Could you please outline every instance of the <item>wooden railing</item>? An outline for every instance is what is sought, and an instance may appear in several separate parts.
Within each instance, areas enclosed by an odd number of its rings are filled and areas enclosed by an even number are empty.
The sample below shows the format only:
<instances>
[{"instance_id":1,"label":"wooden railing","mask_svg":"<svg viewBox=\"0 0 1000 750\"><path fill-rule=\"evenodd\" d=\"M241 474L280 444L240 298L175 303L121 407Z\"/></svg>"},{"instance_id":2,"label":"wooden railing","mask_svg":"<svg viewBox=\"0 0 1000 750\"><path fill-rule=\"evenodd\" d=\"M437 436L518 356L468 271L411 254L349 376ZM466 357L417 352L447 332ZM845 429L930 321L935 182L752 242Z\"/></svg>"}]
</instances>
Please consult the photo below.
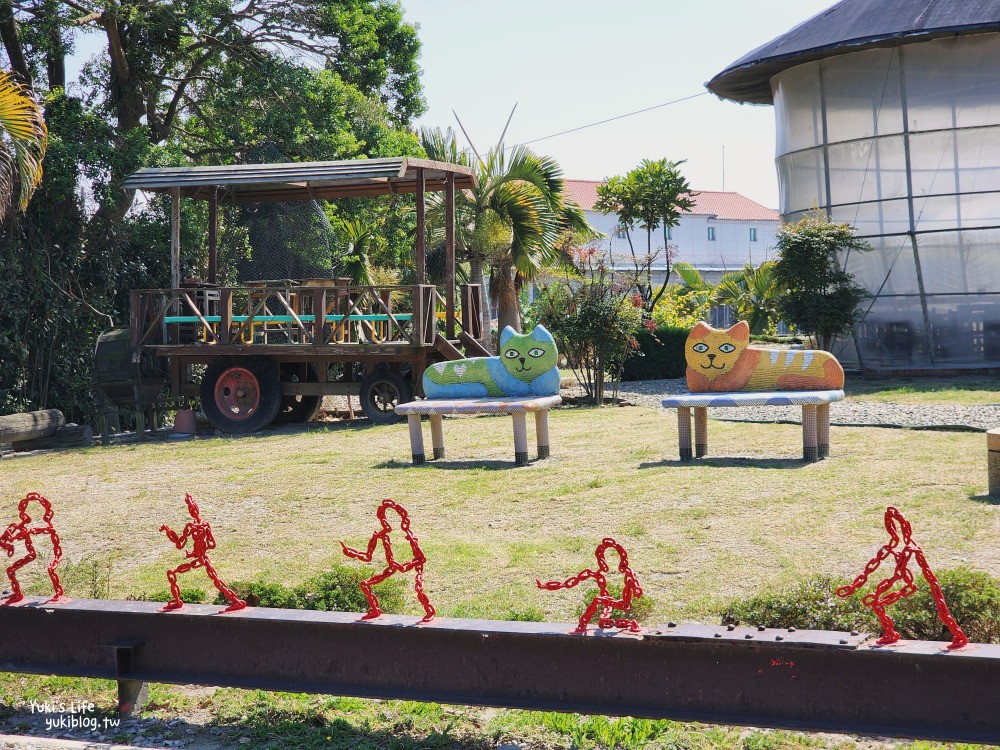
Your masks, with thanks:
<instances>
[{"instance_id":1,"label":"wooden railing","mask_svg":"<svg viewBox=\"0 0 1000 750\"><path fill-rule=\"evenodd\" d=\"M285 282L265 282L238 287L137 290L131 293L131 341L133 346L148 345L306 344L310 345L351 344L403 344L417 346L433 346L438 331L447 325L445 296L433 285L395 286L353 286L332 279L329 284L308 286ZM462 287L462 299L477 308L479 286ZM456 319L466 333L466 319L478 325L478 317L458 314Z\"/></svg>"}]
</instances>

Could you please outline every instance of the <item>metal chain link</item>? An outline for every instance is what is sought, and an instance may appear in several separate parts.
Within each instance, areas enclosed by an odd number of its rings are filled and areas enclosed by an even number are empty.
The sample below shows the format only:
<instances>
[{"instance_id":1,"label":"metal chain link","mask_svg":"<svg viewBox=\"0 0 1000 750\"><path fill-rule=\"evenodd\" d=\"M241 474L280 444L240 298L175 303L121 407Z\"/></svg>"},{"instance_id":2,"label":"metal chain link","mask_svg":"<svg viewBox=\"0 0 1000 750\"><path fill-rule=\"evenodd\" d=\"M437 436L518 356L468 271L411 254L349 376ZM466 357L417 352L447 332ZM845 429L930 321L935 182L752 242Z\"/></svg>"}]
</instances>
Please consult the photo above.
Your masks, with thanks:
<instances>
[{"instance_id":1,"label":"metal chain link","mask_svg":"<svg viewBox=\"0 0 1000 750\"><path fill-rule=\"evenodd\" d=\"M53 586L54 596L45 603L56 603L64 601L64 592L56 569L62 558L62 550L59 536L52 523L54 512L51 502L37 492L29 492L18 504L19 523L10 523L0 537L0 546L6 553L8 557L13 557L14 553L13 543L19 541L24 544L27 554L7 567L6 573L11 585L11 594L0 605L5 606L24 600L24 596L16 576L16 571L38 558L31 536L36 535L49 535L53 550L53 557L46 569ZM42 520L31 527L33 521L28 511L28 505L33 502L37 502L43 507Z\"/></svg>"},{"instance_id":2,"label":"metal chain link","mask_svg":"<svg viewBox=\"0 0 1000 750\"><path fill-rule=\"evenodd\" d=\"M341 541L342 551L346 556L366 562L371 562L378 543L382 544L387 566L383 571L359 583L369 605L369 609L362 619L375 619L383 614L377 597L371 587L399 572L416 571L414 587L418 599L425 610L425 615L420 622L428 622L435 616L436 611L423 590L424 574L423 567L426 561L426 557L419 545L418 537L412 533L409 514L403 507L391 499L384 499L375 513L382 528L373 534L364 552L351 548ZM401 563L396 560L393 554L390 534L393 529L386 517L386 512L390 508L400 517L399 528L410 545L412 558L409 562Z\"/></svg>"},{"instance_id":3,"label":"metal chain link","mask_svg":"<svg viewBox=\"0 0 1000 750\"><path fill-rule=\"evenodd\" d=\"M612 538L606 536L594 551L598 566L598 571L586 569L564 581L550 581L546 582L536 579L537 588L548 590L555 590L574 587L585 580L592 579L597 583L599 594L593 598L580 619L577 628L572 632L585 633L588 625L600 606L601 612L598 618L598 627L602 629L617 628L627 629L633 632L640 632L641 628L636 620L625 618L611 618L613 609L630 612L632 598L640 598L643 594L634 571L630 568L626 549ZM623 586L621 599L617 599L609 594L606 573L611 571L606 559L606 553L609 548L615 550L619 557L618 571L623 574Z\"/></svg>"},{"instance_id":4,"label":"metal chain link","mask_svg":"<svg viewBox=\"0 0 1000 750\"><path fill-rule=\"evenodd\" d=\"M915 559L929 587L940 619L953 636L949 649L961 648L968 643L968 639L948 608L938 580L928 564L921 548L912 538L912 527L898 509L889 505L884 515L884 525L890 537L889 543L883 545L851 584L838 588L836 594L841 597L850 596L865 584L870 576L887 558L892 557L895 562L893 575L879 582L873 592L862 597L862 604L871 608L878 618L883 629L883 635L876 643L880 645L887 645L899 641L900 637L892 619L885 611L888 607L918 590L908 566L911 558ZM904 583L903 587L895 591L888 590L899 581Z\"/></svg>"}]
</instances>

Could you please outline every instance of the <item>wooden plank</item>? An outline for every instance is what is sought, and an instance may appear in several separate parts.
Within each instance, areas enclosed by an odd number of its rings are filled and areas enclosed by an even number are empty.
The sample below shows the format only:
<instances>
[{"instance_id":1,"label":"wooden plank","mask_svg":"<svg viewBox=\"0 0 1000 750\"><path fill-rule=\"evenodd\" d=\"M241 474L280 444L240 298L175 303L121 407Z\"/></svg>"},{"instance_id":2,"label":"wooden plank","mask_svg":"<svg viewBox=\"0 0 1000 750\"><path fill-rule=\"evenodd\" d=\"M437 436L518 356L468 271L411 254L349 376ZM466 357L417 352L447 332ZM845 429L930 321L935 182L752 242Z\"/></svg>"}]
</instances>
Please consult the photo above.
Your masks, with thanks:
<instances>
[{"instance_id":1,"label":"wooden plank","mask_svg":"<svg viewBox=\"0 0 1000 750\"><path fill-rule=\"evenodd\" d=\"M426 280L426 269L425 250L426 246L425 215L426 210L425 199L425 187L424 169L417 169L416 202L416 231L415 254L416 278L417 284L424 284Z\"/></svg>"},{"instance_id":2,"label":"wooden plank","mask_svg":"<svg viewBox=\"0 0 1000 750\"><path fill-rule=\"evenodd\" d=\"M171 188L171 288L176 289L180 287L180 257L181 253L180 240L180 188Z\"/></svg>"},{"instance_id":3,"label":"wooden plank","mask_svg":"<svg viewBox=\"0 0 1000 750\"><path fill-rule=\"evenodd\" d=\"M445 335L449 340L455 338L456 315L455 302L456 258L455 223L455 174L450 174L447 179L445 195L446 205L446 216L445 220L446 228L445 248L446 252L445 273L446 316Z\"/></svg>"}]
</instances>

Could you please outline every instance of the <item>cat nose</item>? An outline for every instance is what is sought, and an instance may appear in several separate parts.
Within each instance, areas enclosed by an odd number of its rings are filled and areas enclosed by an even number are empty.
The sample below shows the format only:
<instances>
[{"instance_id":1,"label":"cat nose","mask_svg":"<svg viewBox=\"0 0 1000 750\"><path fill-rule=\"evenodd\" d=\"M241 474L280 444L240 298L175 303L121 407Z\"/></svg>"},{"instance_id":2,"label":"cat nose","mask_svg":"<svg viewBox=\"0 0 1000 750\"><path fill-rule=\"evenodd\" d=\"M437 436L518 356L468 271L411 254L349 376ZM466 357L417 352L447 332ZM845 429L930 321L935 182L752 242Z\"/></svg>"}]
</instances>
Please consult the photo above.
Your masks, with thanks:
<instances>
[{"instance_id":1,"label":"cat nose","mask_svg":"<svg viewBox=\"0 0 1000 750\"><path fill-rule=\"evenodd\" d=\"M712 362L713 362L716 356L715 354L709 354L707 355L711 363Z\"/></svg>"},{"instance_id":2,"label":"cat nose","mask_svg":"<svg viewBox=\"0 0 1000 750\"><path fill-rule=\"evenodd\" d=\"M525 364L526 359L522 357L523 358L519 358L519 361L522 366Z\"/></svg>"}]
</instances>

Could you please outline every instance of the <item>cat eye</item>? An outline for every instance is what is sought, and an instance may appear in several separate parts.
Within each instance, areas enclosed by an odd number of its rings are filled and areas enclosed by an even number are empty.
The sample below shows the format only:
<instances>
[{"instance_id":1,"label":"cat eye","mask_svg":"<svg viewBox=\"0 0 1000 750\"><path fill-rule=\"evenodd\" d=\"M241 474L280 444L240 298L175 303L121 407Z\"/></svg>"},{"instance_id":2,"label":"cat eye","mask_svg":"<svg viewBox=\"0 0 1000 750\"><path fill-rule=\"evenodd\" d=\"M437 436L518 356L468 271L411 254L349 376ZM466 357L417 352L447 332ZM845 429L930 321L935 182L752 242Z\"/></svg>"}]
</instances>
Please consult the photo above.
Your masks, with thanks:
<instances>
[{"instance_id":1,"label":"cat eye","mask_svg":"<svg viewBox=\"0 0 1000 750\"><path fill-rule=\"evenodd\" d=\"M723 343L718 349L724 353L729 353L735 351L736 347L729 343Z\"/></svg>"},{"instance_id":2,"label":"cat eye","mask_svg":"<svg viewBox=\"0 0 1000 750\"><path fill-rule=\"evenodd\" d=\"M708 351L709 347L704 343L698 343L693 345L692 349L696 352L701 353Z\"/></svg>"},{"instance_id":3,"label":"cat eye","mask_svg":"<svg viewBox=\"0 0 1000 750\"><path fill-rule=\"evenodd\" d=\"M504 352L504 356L509 359L514 359L520 357L519 351L515 349L509 349Z\"/></svg>"},{"instance_id":4,"label":"cat eye","mask_svg":"<svg viewBox=\"0 0 1000 750\"><path fill-rule=\"evenodd\" d=\"M542 356L546 353L542 348L536 347L528 350L528 355L534 358L537 358Z\"/></svg>"}]
</instances>

